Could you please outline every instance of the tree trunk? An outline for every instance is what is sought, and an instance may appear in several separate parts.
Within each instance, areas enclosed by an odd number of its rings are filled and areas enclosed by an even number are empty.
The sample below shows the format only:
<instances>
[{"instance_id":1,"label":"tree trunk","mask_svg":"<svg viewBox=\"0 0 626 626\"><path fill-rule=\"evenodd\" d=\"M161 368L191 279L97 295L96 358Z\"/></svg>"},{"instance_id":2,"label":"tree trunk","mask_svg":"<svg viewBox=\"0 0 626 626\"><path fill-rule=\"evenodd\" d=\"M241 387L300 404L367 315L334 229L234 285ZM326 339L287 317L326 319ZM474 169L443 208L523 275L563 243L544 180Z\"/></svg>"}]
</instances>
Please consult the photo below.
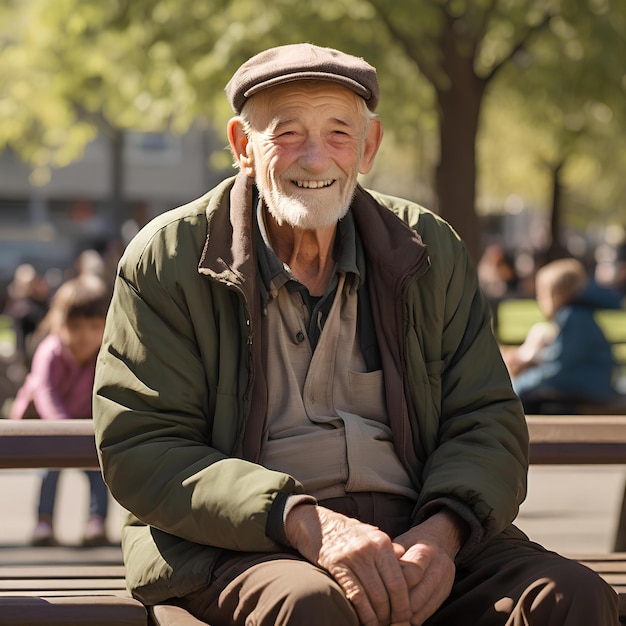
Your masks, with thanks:
<instances>
[{"instance_id":1,"label":"tree trunk","mask_svg":"<svg viewBox=\"0 0 626 626\"><path fill-rule=\"evenodd\" d=\"M124 165L124 131L119 129L112 129L110 133L111 147L110 176L110 191L109 204L110 216L114 238L120 241L122 226L125 218L124 205L125 170Z\"/></svg>"},{"instance_id":2,"label":"tree trunk","mask_svg":"<svg viewBox=\"0 0 626 626\"><path fill-rule=\"evenodd\" d=\"M442 65L447 77L447 85L437 88L439 111L440 157L437 168L436 185L439 204L438 213L455 228L465 242L473 259L477 261L481 253L477 214L475 206L477 169L475 148L481 104L486 84L474 71L472 54L461 51L458 34L454 30L454 23L451 19L442 30L441 40L443 55Z\"/></svg>"},{"instance_id":3,"label":"tree trunk","mask_svg":"<svg viewBox=\"0 0 626 626\"><path fill-rule=\"evenodd\" d=\"M566 251L561 244L560 240L562 208L562 195L563 187L561 181L561 174L566 161L563 160L551 167L552 181L552 198L550 218L550 243L546 255L548 261L559 259L567 255Z\"/></svg>"}]
</instances>

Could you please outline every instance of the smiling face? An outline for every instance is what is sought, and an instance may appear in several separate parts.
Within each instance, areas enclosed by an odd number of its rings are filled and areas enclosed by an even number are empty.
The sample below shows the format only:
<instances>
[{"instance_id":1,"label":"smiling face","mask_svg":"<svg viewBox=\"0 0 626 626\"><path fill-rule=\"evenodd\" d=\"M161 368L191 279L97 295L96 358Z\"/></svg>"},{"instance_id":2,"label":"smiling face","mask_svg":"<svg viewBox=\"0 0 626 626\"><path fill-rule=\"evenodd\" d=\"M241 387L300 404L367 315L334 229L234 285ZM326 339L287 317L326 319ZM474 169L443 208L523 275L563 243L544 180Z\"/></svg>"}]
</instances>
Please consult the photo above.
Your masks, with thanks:
<instances>
[{"instance_id":1,"label":"smiling face","mask_svg":"<svg viewBox=\"0 0 626 626\"><path fill-rule=\"evenodd\" d=\"M370 169L382 135L380 123L369 118L364 101L348 89L330 82L301 80L268 89L252 97L245 107L245 120L234 118L229 126L229 137L239 164L249 176L253 176L267 208L278 224L309 230L323 228L333 225L347 212L353 197L359 173L366 173Z\"/></svg>"}]
</instances>

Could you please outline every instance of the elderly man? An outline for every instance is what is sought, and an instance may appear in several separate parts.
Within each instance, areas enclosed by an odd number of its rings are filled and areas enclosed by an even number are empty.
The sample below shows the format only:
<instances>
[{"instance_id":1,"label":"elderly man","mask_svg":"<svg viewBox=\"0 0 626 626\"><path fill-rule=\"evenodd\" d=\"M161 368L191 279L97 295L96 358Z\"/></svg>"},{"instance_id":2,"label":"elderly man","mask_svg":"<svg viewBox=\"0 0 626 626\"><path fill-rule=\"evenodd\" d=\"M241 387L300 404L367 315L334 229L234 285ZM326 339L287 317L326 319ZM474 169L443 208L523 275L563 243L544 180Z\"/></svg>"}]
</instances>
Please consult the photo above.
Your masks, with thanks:
<instances>
[{"instance_id":1,"label":"elderly man","mask_svg":"<svg viewBox=\"0 0 626 626\"><path fill-rule=\"evenodd\" d=\"M525 495L528 443L524 417L491 332L489 313L464 246L447 223L413 203L363 190L356 178L370 171L382 137L382 125L373 112L380 96L375 69L361 59L330 49L300 43L267 50L248 60L235 74L225 90L236 115L228 124L228 137L239 173L191 204L160 216L138 234L121 261L97 372L94 418L103 473L114 496L130 513L122 535L128 582L133 595L146 603L175 602L214 626L235 625L509 625L617 625L616 595L594 573L533 543L511 524Z\"/></svg>"}]
</instances>

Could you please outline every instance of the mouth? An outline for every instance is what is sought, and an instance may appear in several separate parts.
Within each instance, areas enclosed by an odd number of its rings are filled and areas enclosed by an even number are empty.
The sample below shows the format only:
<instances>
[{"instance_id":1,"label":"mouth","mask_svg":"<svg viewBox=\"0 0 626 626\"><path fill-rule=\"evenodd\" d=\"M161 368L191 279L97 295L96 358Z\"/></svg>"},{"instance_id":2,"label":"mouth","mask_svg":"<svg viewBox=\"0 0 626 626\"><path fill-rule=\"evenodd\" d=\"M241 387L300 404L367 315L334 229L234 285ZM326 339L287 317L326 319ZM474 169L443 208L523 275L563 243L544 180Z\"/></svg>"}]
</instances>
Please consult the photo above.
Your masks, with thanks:
<instances>
[{"instance_id":1,"label":"mouth","mask_svg":"<svg viewBox=\"0 0 626 626\"><path fill-rule=\"evenodd\" d=\"M333 179L328 179L326 180L295 180L291 181L299 188L310 189L320 189L329 187L336 181Z\"/></svg>"}]
</instances>

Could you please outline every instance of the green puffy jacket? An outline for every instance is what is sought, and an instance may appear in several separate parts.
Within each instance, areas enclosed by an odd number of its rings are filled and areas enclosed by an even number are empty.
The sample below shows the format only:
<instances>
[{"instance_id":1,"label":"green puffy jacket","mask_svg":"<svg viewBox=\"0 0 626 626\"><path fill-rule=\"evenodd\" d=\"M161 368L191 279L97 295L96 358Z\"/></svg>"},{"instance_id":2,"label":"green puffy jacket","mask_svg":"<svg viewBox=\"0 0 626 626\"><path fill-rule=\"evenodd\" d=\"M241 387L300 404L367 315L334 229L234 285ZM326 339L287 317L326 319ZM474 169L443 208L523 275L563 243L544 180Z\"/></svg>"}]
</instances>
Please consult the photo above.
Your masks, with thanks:
<instances>
[{"instance_id":1,"label":"green puffy jacket","mask_svg":"<svg viewBox=\"0 0 626 626\"><path fill-rule=\"evenodd\" d=\"M183 595L206 584L221 549L271 552L282 548L265 535L268 513L278 493L303 493L302 485L293 477L263 468L257 463L263 443L266 385L259 352L260 304L257 287L250 180L241 173L190 204L161 215L144 228L129 245L120 263L96 374L94 393L94 419L97 446L104 475L114 497L130 512L122 537L128 584L133 595L148 604ZM414 513L417 522L444 502L467 520L473 533L461 552L467 554L511 523L525 495L528 439L525 421L491 330L488 307L479 290L475 270L459 237L443 220L413 203L357 188L352 210L365 250L374 321L383 364L387 404L396 450L421 494Z\"/></svg>"}]
</instances>

